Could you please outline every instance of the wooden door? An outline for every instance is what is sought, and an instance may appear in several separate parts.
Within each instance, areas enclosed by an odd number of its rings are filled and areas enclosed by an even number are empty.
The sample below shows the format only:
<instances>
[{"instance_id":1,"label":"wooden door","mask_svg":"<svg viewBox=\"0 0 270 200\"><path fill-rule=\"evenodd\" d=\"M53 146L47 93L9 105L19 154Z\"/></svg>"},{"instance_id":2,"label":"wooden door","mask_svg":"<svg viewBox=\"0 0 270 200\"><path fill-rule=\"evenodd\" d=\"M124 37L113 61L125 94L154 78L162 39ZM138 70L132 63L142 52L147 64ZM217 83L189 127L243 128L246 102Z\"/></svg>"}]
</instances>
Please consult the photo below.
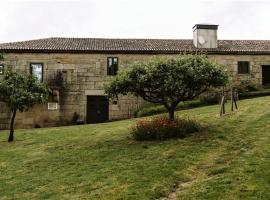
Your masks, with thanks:
<instances>
[{"instance_id":1,"label":"wooden door","mask_svg":"<svg viewBox=\"0 0 270 200\"><path fill-rule=\"evenodd\" d=\"M270 86L270 65L263 65L262 68L262 85L265 86Z\"/></svg>"},{"instance_id":2,"label":"wooden door","mask_svg":"<svg viewBox=\"0 0 270 200\"><path fill-rule=\"evenodd\" d=\"M107 121L109 116L108 117L109 111L109 101L107 97L103 96L87 96L87 123L101 123Z\"/></svg>"}]
</instances>

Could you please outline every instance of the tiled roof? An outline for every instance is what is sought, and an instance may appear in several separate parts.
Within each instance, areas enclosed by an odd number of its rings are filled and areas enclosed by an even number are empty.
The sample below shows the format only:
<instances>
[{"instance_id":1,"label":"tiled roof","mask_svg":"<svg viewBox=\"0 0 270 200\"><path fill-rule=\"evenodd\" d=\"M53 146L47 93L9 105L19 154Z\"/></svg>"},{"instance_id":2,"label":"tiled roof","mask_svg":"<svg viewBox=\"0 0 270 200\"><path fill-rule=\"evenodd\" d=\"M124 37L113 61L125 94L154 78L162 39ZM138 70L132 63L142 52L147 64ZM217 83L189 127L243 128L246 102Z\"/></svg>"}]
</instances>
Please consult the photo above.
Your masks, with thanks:
<instances>
[{"instance_id":1,"label":"tiled roof","mask_svg":"<svg viewBox=\"0 0 270 200\"><path fill-rule=\"evenodd\" d=\"M209 53L218 54L270 54L270 40L218 40L218 48L207 49L195 48L192 40L184 39L112 39L90 38L48 38L46 39L42 39L0 44L0 52L14 52L23 53L27 52L46 53L152 53L156 54L161 53L176 53L183 52L206 51Z\"/></svg>"}]
</instances>

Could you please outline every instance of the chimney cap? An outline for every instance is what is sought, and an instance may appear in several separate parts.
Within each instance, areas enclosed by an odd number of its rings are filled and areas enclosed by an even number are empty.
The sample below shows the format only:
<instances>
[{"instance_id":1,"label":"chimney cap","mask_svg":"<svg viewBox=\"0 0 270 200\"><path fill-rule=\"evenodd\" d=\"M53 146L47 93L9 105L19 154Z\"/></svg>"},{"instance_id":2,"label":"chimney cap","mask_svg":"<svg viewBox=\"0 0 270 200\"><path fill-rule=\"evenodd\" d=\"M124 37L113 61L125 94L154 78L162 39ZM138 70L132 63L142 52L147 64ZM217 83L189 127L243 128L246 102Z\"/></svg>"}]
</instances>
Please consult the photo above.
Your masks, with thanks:
<instances>
[{"instance_id":1,"label":"chimney cap","mask_svg":"<svg viewBox=\"0 0 270 200\"><path fill-rule=\"evenodd\" d=\"M194 30L199 29L210 29L217 30L218 29L218 25L210 24L195 24L193 27Z\"/></svg>"}]
</instances>

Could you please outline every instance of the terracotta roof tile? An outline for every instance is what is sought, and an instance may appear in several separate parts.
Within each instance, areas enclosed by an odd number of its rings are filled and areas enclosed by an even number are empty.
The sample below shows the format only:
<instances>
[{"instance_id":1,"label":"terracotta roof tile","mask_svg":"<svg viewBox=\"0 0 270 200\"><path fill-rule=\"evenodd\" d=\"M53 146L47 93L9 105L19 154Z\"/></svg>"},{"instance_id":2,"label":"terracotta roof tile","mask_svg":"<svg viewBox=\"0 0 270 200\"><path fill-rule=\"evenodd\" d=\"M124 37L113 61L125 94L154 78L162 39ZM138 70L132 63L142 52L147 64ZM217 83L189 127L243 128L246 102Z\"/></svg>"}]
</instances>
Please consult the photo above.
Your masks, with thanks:
<instances>
[{"instance_id":1,"label":"terracotta roof tile","mask_svg":"<svg viewBox=\"0 0 270 200\"><path fill-rule=\"evenodd\" d=\"M26 52L49 53L110 53L172 53L184 52L204 51L215 54L270 54L270 40L218 40L218 48L208 49L195 48L192 40L186 39L113 39L91 38L48 38L46 39L42 39L0 44L0 52L17 52L22 53Z\"/></svg>"}]
</instances>

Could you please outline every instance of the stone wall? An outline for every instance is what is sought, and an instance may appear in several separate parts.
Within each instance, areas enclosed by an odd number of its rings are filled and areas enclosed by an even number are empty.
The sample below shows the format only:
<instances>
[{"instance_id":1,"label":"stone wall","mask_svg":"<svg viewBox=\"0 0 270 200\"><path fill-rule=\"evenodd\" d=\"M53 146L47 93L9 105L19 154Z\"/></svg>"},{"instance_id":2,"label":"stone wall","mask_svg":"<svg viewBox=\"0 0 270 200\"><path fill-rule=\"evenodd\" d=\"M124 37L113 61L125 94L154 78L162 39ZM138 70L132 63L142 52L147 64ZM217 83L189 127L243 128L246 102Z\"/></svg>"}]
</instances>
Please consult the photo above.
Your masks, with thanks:
<instances>
[{"instance_id":1,"label":"stone wall","mask_svg":"<svg viewBox=\"0 0 270 200\"><path fill-rule=\"evenodd\" d=\"M249 81L255 84L262 84L262 70L261 66L264 65L270 65L270 56L264 55L263 56L257 55L209 55L209 59L216 61L221 64L225 66L228 71L231 75L234 84L241 84L241 82L245 81ZM250 73L248 74L238 74L237 71L237 65L238 61L249 61L250 63Z\"/></svg>"},{"instance_id":2,"label":"stone wall","mask_svg":"<svg viewBox=\"0 0 270 200\"><path fill-rule=\"evenodd\" d=\"M62 71L64 78L66 90L62 92L59 109L53 111L49 111L46 105L39 105L24 113L19 113L16 119L15 127L24 127L28 128L37 125L42 126L52 126L69 124L73 116L74 112L78 113L82 120L86 121L86 107L87 95L103 95L103 84L110 78L107 74L107 57L118 57L120 69L133 62L149 59L152 55L136 54L31 54L25 53L23 54L5 54L4 59L0 64L5 64L5 69L9 66L13 67L17 70L28 74L30 70L30 63L43 63L44 67L44 80L45 82L58 71ZM261 84L262 80L261 73L261 65L270 64L270 56L229 55L209 55L209 58L218 62L224 65L232 75L233 80L238 84L244 80L250 80L257 84ZM142 100L130 96L120 97L116 104L110 103L109 110L109 119L119 119L131 117L135 109L142 105ZM237 75L237 61L250 61L251 73L247 75ZM8 120L10 115L1 103L0 114L0 128L7 128Z\"/></svg>"}]
</instances>

